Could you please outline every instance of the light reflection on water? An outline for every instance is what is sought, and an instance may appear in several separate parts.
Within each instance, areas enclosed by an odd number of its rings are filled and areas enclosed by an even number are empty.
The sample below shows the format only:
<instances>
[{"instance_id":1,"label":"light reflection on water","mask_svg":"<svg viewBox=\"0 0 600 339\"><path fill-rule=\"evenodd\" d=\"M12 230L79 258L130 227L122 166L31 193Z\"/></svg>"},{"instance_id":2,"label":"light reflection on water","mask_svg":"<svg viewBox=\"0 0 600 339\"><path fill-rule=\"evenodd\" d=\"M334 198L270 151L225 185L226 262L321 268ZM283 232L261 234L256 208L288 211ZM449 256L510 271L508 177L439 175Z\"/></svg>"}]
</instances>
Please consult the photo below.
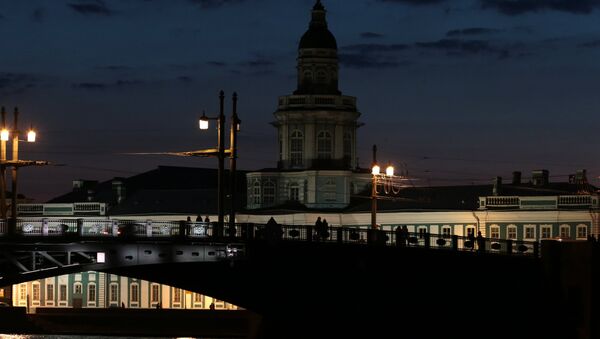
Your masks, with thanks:
<instances>
[{"instance_id":1,"label":"light reflection on water","mask_svg":"<svg viewBox=\"0 0 600 339\"><path fill-rule=\"evenodd\" d=\"M7 334L0 334L0 339L211 339L204 337L203 338L197 337L160 337L138 336L107 336L85 335L29 335ZM225 338L219 338L222 339L227 339Z\"/></svg>"}]
</instances>

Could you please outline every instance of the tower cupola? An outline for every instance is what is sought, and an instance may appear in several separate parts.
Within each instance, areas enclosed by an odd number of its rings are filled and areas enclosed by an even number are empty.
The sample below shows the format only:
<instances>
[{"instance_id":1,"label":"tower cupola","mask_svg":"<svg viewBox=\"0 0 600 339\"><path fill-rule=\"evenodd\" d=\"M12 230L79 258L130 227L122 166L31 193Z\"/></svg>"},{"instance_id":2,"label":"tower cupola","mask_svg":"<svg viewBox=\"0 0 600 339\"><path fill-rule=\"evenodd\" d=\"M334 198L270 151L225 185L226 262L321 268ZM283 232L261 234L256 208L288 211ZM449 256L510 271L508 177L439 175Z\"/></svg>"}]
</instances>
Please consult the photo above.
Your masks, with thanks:
<instances>
[{"instance_id":1,"label":"tower cupola","mask_svg":"<svg viewBox=\"0 0 600 339\"><path fill-rule=\"evenodd\" d=\"M320 0L317 0L312 10L311 20L308 29L300 39L297 71L298 69L298 88L293 94L328 94L339 95L338 84L338 68L337 45L335 37L329 30L327 26L326 11Z\"/></svg>"}]
</instances>

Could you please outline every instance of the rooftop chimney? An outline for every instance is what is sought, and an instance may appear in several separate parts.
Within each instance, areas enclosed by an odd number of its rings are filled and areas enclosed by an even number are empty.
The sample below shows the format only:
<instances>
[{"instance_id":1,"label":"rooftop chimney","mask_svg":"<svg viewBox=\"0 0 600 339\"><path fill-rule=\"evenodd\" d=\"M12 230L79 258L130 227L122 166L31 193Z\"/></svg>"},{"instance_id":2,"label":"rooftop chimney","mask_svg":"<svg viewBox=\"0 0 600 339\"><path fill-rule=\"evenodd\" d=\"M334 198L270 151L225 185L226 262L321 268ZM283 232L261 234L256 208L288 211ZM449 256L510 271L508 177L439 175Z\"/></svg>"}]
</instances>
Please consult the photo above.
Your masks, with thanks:
<instances>
[{"instance_id":1,"label":"rooftop chimney","mask_svg":"<svg viewBox=\"0 0 600 339\"><path fill-rule=\"evenodd\" d=\"M500 195L501 191L502 179L500 176L498 176L494 178L493 195L495 196Z\"/></svg>"},{"instance_id":2,"label":"rooftop chimney","mask_svg":"<svg viewBox=\"0 0 600 339\"><path fill-rule=\"evenodd\" d=\"M535 186L544 186L548 184L549 182L549 174L548 170L542 169L544 170L533 170L532 173L532 184Z\"/></svg>"},{"instance_id":3,"label":"rooftop chimney","mask_svg":"<svg viewBox=\"0 0 600 339\"><path fill-rule=\"evenodd\" d=\"M515 185L520 185L521 183L521 172L519 171L514 171L512 174L512 184Z\"/></svg>"}]
</instances>

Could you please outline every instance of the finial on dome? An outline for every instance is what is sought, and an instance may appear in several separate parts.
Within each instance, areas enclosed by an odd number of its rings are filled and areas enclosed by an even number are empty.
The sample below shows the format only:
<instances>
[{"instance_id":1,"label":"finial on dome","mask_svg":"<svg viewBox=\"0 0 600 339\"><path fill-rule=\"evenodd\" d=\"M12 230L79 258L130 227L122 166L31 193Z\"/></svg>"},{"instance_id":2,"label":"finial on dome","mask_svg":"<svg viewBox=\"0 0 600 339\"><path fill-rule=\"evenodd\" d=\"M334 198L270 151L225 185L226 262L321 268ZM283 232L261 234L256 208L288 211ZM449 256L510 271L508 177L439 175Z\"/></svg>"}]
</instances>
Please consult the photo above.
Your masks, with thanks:
<instances>
[{"instance_id":1,"label":"finial on dome","mask_svg":"<svg viewBox=\"0 0 600 339\"><path fill-rule=\"evenodd\" d=\"M313 8L313 10L324 10L324 6L322 4L320 0L317 0Z\"/></svg>"}]
</instances>

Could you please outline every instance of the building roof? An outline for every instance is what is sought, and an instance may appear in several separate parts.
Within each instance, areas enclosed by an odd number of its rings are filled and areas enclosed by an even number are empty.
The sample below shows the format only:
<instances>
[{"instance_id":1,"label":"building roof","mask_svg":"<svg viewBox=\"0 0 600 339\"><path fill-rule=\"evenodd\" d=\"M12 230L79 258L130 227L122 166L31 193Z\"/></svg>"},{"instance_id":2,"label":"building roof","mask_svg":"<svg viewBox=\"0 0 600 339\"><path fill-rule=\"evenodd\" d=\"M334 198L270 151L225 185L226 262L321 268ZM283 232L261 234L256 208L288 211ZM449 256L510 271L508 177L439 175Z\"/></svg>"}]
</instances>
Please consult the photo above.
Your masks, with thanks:
<instances>
[{"instance_id":1,"label":"building roof","mask_svg":"<svg viewBox=\"0 0 600 339\"><path fill-rule=\"evenodd\" d=\"M218 169L165 166L160 166L156 169L127 178L115 178L104 182L84 181L83 185L76 187L70 192L50 200L49 203L69 203L90 201L107 203L109 207L108 214L116 214L125 215L157 213L166 214L178 213L197 214L217 214ZM236 205L238 209L245 205L246 193L246 171L236 171ZM229 181L229 171L224 171L226 181L225 190L228 191ZM118 186L121 192L116 192Z\"/></svg>"}]
</instances>

